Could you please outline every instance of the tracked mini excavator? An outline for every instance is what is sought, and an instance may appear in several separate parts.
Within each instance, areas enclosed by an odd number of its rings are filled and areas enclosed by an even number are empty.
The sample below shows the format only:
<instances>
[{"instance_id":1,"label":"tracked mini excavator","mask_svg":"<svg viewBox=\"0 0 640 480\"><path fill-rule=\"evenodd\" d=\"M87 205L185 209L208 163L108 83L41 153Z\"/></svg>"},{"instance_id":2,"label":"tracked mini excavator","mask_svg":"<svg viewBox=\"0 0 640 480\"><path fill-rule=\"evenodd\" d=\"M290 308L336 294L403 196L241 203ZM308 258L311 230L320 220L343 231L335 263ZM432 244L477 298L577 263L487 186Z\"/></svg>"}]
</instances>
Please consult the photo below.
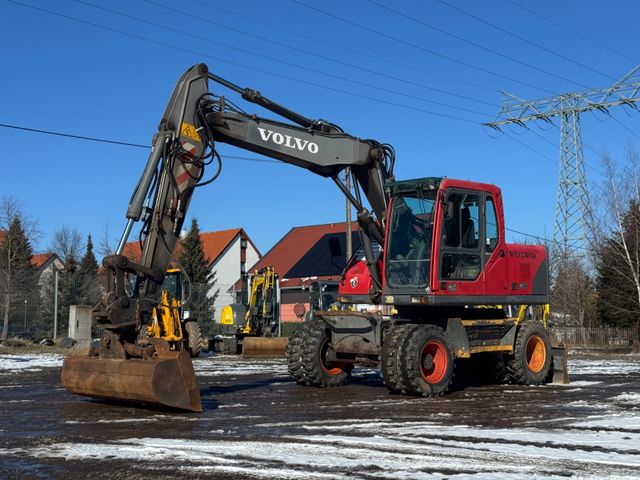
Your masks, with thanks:
<instances>
[{"instance_id":1,"label":"tracked mini excavator","mask_svg":"<svg viewBox=\"0 0 640 480\"><path fill-rule=\"evenodd\" d=\"M228 354L241 354L245 357L283 357L288 338L279 337L279 324L278 277L272 265L255 270L251 275L243 275L243 290L248 290L243 296L248 296L246 303L234 303L223 307L219 323L220 333L214 340L218 352Z\"/></svg>"},{"instance_id":2,"label":"tracked mini excavator","mask_svg":"<svg viewBox=\"0 0 640 480\"><path fill-rule=\"evenodd\" d=\"M161 119L147 164L129 203L126 226L116 254L102 260L107 274L106 294L93 311L93 319L104 329L99 347L85 357L68 357L64 362L61 381L70 392L98 398L150 403L200 412L201 406L198 384L188 352L170 350L165 340L154 338L140 339L139 332L148 326L194 190L218 178L222 164L215 142L222 142L274 158L332 180L355 208L364 257L348 262L340 284L338 300L344 304L375 304L392 306L395 314L361 313L345 310L316 312L312 321L305 322L291 335L287 351L289 371L301 384L324 387L342 385L349 376L353 365L360 362L380 364L383 380L392 392L428 396L444 394L451 384L456 359L490 355L503 364L512 381L531 385L547 381L553 356L546 326L541 319L524 320L506 315L502 304L545 305L549 299L547 253L543 246L510 244L506 242L501 191L495 185L437 177L398 181L393 177L394 153L392 146L351 136L333 123L305 117L262 96L258 91L238 86L211 73L205 64L196 64L181 76ZM247 114L228 99L208 91L209 80L288 120L278 121ZM143 254L139 263L121 254L135 222L142 221ZM126 274L136 274L136 285L132 296L124 288ZM349 166L355 189L349 189L339 176ZM207 179L204 172L212 162L216 172Z\"/></svg>"}]
</instances>

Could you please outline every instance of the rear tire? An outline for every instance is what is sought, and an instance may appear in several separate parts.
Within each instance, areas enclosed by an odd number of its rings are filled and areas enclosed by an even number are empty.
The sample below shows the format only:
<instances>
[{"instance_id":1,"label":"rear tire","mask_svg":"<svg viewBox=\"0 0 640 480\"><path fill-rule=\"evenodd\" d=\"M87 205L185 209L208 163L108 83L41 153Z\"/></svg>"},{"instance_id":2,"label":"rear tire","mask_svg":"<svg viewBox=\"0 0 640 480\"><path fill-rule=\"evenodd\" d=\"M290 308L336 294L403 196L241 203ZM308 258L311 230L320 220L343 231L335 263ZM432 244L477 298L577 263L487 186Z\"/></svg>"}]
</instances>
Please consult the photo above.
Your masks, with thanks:
<instances>
[{"instance_id":1,"label":"rear tire","mask_svg":"<svg viewBox=\"0 0 640 480\"><path fill-rule=\"evenodd\" d=\"M285 352L285 356L287 360L288 367L288 371L296 380L298 384L306 384L306 377L303 365L302 356L302 344L306 334L307 323L302 323L295 328L295 329L289 337L288 343Z\"/></svg>"},{"instance_id":2,"label":"rear tire","mask_svg":"<svg viewBox=\"0 0 640 480\"><path fill-rule=\"evenodd\" d=\"M547 333L542 324L536 321L530 321L522 324L517 334L513 357L508 362L507 369L513 382L526 385L538 385L547 382L552 364L552 356L551 343Z\"/></svg>"},{"instance_id":3,"label":"rear tire","mask_svg":"<svg viewBox=\"0 0 640 480\"><path fill-rule=\"evenodd\" d=\"M198 357L202 350L203 341L203 337L200 325L197 321L191 321L186 323L184 327L186 332L186 348L192 358Z\"/></svg>"},{"instance_id":4,"label":"rear tire","mask_svg":"<svg viewBox=\"0 0 640 480\"><path fill-rule=\"evenodd\" d=\"M409 331L417 326L414 324L397 324L384 339L381 350L381 365L380 369L383 382L391 393L396 394L405 393L404 390L400 365L400 351Z\"/></svg>"},{"instance_id":5,"label":"rear tire","mask_svg":"<svg viewBox=\"0 0 640 480\"><path fill-rule=\"evenodd\" d=\"M340 386L346 383L351 371L352 365L348 363L338 362L328 362L325 357L330 339L326 331L326 326L322 320L317 319L306 323L307 327L304 332L301 348L302 364L306 380L306 384L325 388Z\"/></svg>"},{"instance_id":6,"label":"rear tire","mask_svg":"<svg viewBox=\"0 0 640 480\"><path fill-rule=\"evenodd\" d=\"M508 371L507 366L507 359L504 354L497 353L499 354L495 354L492 365L492 377L493 381L497 384L507 384L511 383L511 378Z\"/></svg>"},{"instance_id":7,"label":"rear tire","mask_svg":"<svg viewBox=\"0 0 640 480\"><path fill-rule=\"evenodd\" d=\"M434 325L420 325L408 332L399 352L403 389L407 393L420 396L429 397L444 395L451 386L455 369L455 359L449 337L443 329Z\"/></svg>"}]
</instances>

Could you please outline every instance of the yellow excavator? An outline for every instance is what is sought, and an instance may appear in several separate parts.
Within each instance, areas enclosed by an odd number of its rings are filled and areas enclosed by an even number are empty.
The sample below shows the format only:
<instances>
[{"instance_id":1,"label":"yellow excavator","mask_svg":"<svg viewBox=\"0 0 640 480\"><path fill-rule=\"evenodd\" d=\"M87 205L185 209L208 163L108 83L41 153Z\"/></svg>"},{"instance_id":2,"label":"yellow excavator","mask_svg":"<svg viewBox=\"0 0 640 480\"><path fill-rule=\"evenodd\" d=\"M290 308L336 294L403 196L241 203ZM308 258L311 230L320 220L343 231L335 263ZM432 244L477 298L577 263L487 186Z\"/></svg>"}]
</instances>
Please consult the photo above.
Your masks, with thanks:
<instances>
[{"instance_id":1,"label":"yellow excavator","mask_svg":"<svg viewBox=\"0 0 640 480\"><path fill-rule=\"evenodd\" d=\"M182 271L178 268L169 268L166 273L162 286L161 301L153 310L151 320L146 329L141 330L142 338L155 338L164 339L169 345L170 350L175 351L185 350L193 357L197 357L201 352L203 340L200 324L195 318L190 318L190 311L183 309L182 296L183 292L182 283Z\"/></svg>"},{"instance_id":2,"label":"yellow excavator","mask_svg":"<svg viewBox=\"0 0 640 480\"><path fill-rule=\"evenodd\" d=\"M230 304L223 307L219 324L220 332L214 340L214 347L217 352L225 354L242 354L246 357L273 357L284 356L287 340L278 336L280 327L279 321L278 278L273 267L269 266L253 272L251 276L243 277L243 285L247 285L249 292L247 304L241 303Z\"/></svg>"}]
</instances>

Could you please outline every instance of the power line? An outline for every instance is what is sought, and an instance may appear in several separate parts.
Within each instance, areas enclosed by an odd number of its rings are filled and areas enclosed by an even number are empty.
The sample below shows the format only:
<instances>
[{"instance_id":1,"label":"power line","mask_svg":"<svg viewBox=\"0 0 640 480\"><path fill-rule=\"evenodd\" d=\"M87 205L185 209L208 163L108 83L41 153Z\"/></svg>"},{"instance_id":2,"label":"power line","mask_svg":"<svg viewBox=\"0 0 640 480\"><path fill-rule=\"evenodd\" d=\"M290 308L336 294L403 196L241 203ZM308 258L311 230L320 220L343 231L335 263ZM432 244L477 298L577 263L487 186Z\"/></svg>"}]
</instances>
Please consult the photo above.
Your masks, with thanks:
<instances>
[{"instance_id":1,"label":"power line","mask_svg":"<svg viewBox=\"0 0 640 480\"><path fill-rule=\"evenodd\" d=\"M566 82L583 86L579 83L550 71L540 68L514 57L502 53L492 49L436 26L432 25L414 17L374 0L366 0L369 2L381 8L391 12L399 16L410 20L423 26L431 29L453 38L495 55L548 75L564 81Z\"/></svg>"},{"instance_id":2,"label":"power line","mask_svg":"<svg viewBox=\"0 0 640 480\"><path fill-rule=\"evenodd\" d=\"M557 244L561 247L560 243L555 240L549 238L531 234L513 229L505 226L505 230L508 231L541 241L548 244ZM590 251L589 247L583 247L579 246L575 248L586 251Z\"/></svg>"},{"instance_id":3,"label":"power line","mask_svg":"<svg viewBox=\"0 0 640 480\"><path fill-rule=\"evenodd\" d=\"M87 2L83 0L72 0L78 3L116 15L169 31L207 42L250 55L321 75L394 94L421 101L484 116L483 112L429 99L422 97L356 80L284 60L280 58L259 53L229 44L213 40L209 38L131 15ZM450 95L450 93L443 90L429 87L415 82L374 71L335 60L331 60L337 63L383 76L388 78ZM202 19L148 0L142 0L157 6L163 7L175 13L202 20ZM456 96L492 106L496 105L486 102L452 94ZM293 47L289 47L310 55L315 54ZM233 28L214 22L215 25L227 28ZM265 37L258 37L262 40L271 41ZM320 56L328 60L329 57Z\"/></svg>"},{"instance_id":4,"label":"power line","mask_svg":"<svg viewBox=\"0 0 640 480\"><path fill-rule=\"evenodd\" d=\"M181 15L195 20L226 29L253 38L271 43L285 48L351 68L417 87L462 99L475 102L494 107L495 104L482 100L426 85L376 70L368 68L282 42L238 28L221 23L201 16L188 13L151 0L141 0L147 3L164 9L174 14ZM118 12L80 0L74 1L100 9L158 27L167 29L179 33L208 41L249 54L306 70L310 70L308 67L282 60L280 58L268 56L231 45L215 41L166 26ZM368 83L359 82L349 78L326 73L320 70L310 69L314 73L323 74L337 79L371 87L399 95L447 107L480 114L480 112L433 100L415 96L389 89L372 85Z\"/></svg>"},{"instance_id":5,"label":"power line","mask_svg":"<svg viewBox=\"0 0 640 480\"><path fill-rule=\"evenodd\" d=\"M164 47L188 53L201 58L209 58L219 62L228 64L288 80L347 95L401 108L435 116L477 125L479 123L469 119L416 107L345 90L297 78L248 65L214 56L206 53L182 47L162 41L149 38L141 35L128 32L75 17L32 5L23 3L17 0L4 0L4 1L62 18L87 25L104 30L140 40Z\"/></svg>"},{"instance_id":6,"label":"power line","mask_svg":"<svg viewBox=\"0 0 640 480\"><path fill-rule=\"evenodd\" d=\"M43 134L80 140L124 146L136 148L150 149L150 146L136 143L121 141L81 135L69 133L21 126L10 124L0 123L0 127L18 130L33 133ZM285 165L284 163L273 160L233 155L224 154L223 157L232 159L268 163L272 163L280 165ZM539 237L505 227L505 229L529 237L550 242L550 240L543 237ZM526 147L544 156L545 155L529 147L516 139L520 143Z\"/></svg>"},{"instance_id":7,"label":"power line","mask_svg":"<svg viewBox=\"0 0 640 480\"><path fill-rule=\"evenodd\" d=\"M507 80L542 91L549 93L554 93L549 90L496 72L487 69L449 56L429 49L422 46L385 33L378 30L356 22L332 13L307 4L299 0L290 0L291 2L314 11L375 34L413 48L464 66Z\"/></svg>"},{"instance_id":8,"label":"power line","mask_svg":"<svg viewBox=\"0 0 640 480\"><path fill-rule=\"evenodd\" d=\"M576 30L572 29L565 24L556 21L539 13L520 3L513 0L508 0L514 5L528 12L533 15L538 17L558 27L564 31L567 31L593 44L610 52L633 62L638 64L638 60L611 48Z\"/></svg>"},{"instance_id":9,"label":"power line","mask_svg":"<svg viewBox=\"0 0 640 480\"><path fill-rule=\"evenodd\" d=\"M630 133L635 137L640 140L640 136L628 127L623 123L621 122L616 118L612 116L610 117L624 129Z\"/></svg>"},{"instance_id":10,"label":"power line","mask_svg":"<svg viewBox=\"0 0 640 480\"><path fill-rule=\"evenodd\" d=\"M26 127L12 124L0 123L0 127L5 128L29 132L82 140L117 145L138 148L149 149L152 148L148 145L135 143L81 135L64 132ZM225 154L224 157L233 159L276 164L283 165L283 163L274 160Z\"/></svg>"},{"instance_id":11,"label":"power line","mask_svg":"<svg viewBox=\"0 0 640 480\"><path fill-rule=\"evenodd\" d=\"M67 133L33 128L9 124L0 123L0 127L13 129L36 133L65 137L96 142L118 145L147 149L150 148L149 146L135 143L113 140Z\"/></svg>"},{"instance_id":12,"label":"power line","mask_svg":"<svg viewBox=\"0 0 640 480\"><path fill-rule=\"evenodd\" d=\"M376 55L369 52L352 48L345 44L331 42L329 38L320 38L309 34L271 23L262 18L251 17L216 5L214 10L257 23L262 27L266 26L303 38L320 43L324 47L330 47L339 49L381 62L386 63L408 69L428 75L459 83L487 91L495 92L495 89L466 80L419 67L415 65L401 62L388 58ZM188 0L193 3L207 7L214 8L209 4L200 0Z\"/></svg>"},{"instance_id":13,"label":"power line","mask_svg":"<svg viewBox=\"0 0 640 480\"><path fill-rule=\"evenodd\" d=\"M557 162L555 161L545 154L518 139L517 137L513 135L503 131L503 133L514 141L518 143L524 147L540 156L551 163L556 167L558 166Z\"/></svg>"},{"instance_id":14,"label":"power line","mask_svg":"<svg viewBox=\"0 0 640 480\"><path fill-rule=\"evenodd\" d=\"M616 78L575 60L537 43L501 27L480 17L479 17L451 4L444 0L435 0L440 3L447 6L452 9L457 11L462 14L472 18L491 27L511 36L531 45L546 52L590 71L606 77L613 80L616 80ZM580 86L585 87L584 85L574 82Z\"/></svg>"}]
</instances>

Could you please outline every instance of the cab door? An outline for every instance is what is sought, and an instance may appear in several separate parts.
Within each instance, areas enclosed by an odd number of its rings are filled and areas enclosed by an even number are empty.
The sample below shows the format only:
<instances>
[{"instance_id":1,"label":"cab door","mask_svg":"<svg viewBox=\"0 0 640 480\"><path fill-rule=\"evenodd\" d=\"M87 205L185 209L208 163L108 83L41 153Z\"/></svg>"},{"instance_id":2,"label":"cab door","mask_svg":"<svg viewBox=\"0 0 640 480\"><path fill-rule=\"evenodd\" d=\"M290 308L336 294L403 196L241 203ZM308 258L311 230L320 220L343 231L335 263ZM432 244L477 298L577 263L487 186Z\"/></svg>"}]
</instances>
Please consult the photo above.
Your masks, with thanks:
<instances>
[{"instance_id":1,"label":"cab door","mask_svg":"<svg viewBox=\"0 0 640 480\"><path fill-rule=\"evenodd\" d=\"M454 188L448 188L445 192L445 209L442 220L440 233L439 278L440 288L447 295L484 295L484 282L482 277L483 255L483 236L482 207L483 191Z\"/></svg>"},{"instance_id":2,"label":"cab door","mask_svg":"<svg viewBox=\"0 0 640 480\"><path fill-rule=\"evenodd\" d=\"M502 212L498 210L497 202L491 192L453 188L448 188L445 193L446 203L441 224L438 277L440 288L444 294L453 295L486 296L503 295L507 292L506 277L507 272L504 240L501 236Z\"/></svg>"}]
</instances>

